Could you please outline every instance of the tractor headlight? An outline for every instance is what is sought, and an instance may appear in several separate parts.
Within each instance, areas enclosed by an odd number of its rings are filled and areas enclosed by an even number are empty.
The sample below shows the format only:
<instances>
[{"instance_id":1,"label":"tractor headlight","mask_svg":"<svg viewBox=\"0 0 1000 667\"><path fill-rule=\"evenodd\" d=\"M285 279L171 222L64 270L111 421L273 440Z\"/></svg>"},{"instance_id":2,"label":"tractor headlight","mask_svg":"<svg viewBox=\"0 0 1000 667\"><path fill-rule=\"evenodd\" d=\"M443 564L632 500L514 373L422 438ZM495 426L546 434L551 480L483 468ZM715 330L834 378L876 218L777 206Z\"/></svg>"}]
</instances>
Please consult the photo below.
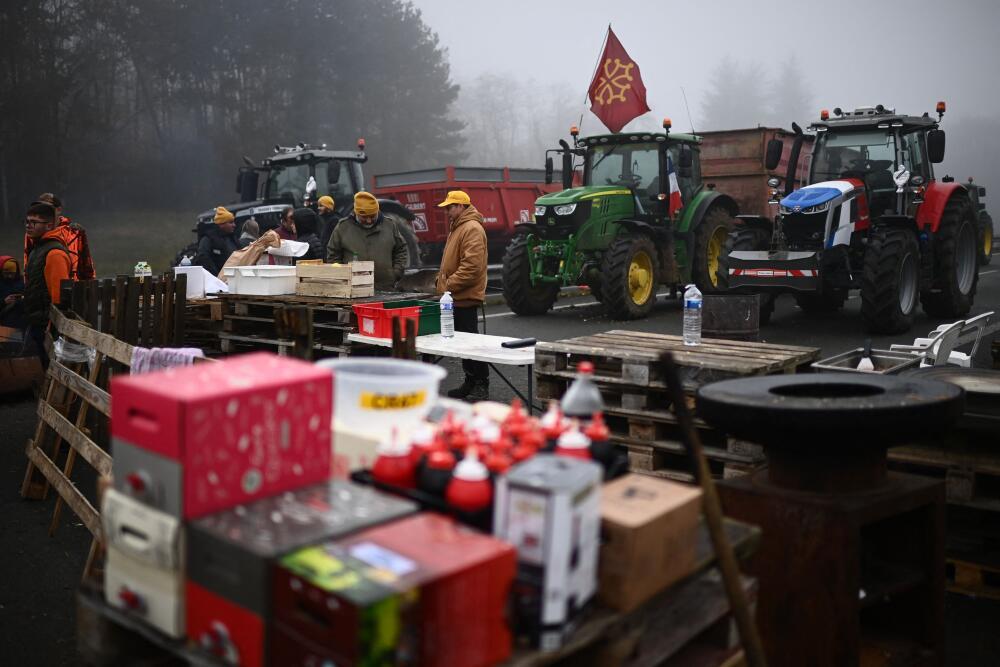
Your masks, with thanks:
<instances>
[{"instance_id":1,"label":"tractor headlight","mask_svg":"<svg viewBox=\"0 0 1000 667\"><path fill-rule=\"evenodd\" d=\"M535 206L535 214L536 218L541 218L545 216L546 212L546 206Z\"/></svg>"},{"instance_id":2,"label":"tractor headlight","mask_svg":"<svg viewBox=\"0 0 1000 667\"><path fill-rule=\"evenodd\" d=\"M829 210L830 206L830 202L826 202L815 206L806 208L801 212L808 214L818 213L823 212Z\"/></svg>"},{"instance_id":3,"label":"tractor headlight","mask_svg":"<svg viewBox=\"0 0 1000 667\"><path fill-rule=\"evenodd\" d=\"M555 214L559 216L566 216L571 215L575 210L578 204L574 203L572 204L557 206L554 209Z\"/></svg>"}]
</instances>

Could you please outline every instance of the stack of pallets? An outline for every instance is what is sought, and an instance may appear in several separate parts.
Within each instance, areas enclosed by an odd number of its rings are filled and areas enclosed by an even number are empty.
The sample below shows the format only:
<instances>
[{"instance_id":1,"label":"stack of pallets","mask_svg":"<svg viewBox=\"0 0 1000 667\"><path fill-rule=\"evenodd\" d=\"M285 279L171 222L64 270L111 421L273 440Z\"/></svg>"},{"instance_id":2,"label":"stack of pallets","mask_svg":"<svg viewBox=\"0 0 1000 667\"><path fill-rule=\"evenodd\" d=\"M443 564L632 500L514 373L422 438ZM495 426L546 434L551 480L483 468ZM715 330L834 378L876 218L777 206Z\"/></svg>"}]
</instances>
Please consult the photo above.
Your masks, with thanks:
<instances>
[{"instance_id":1,"label":"stack of pallets","mask_svg":"<svg viewBox=\"0 0 1000 667\"><path fill-rule=\"evenodd\" d=\"M353 344L347 340L348 334L357 332L357 319L353 310L353 305L391 300L427 298L426 293L378 293L364 298L346 298L296 295L275 295L271 296L223 294L219 298L222 303L222 330L219 335L223 352L227 354L256 350L265 350L283 354L289 353L294 344L291 339L279 337L275 323L277 309L289 307L306 307L311 312L315 358L350 355Z\"/></svg>"},{"instance_id":2,"label":"stack of pallets","mask_svg":"<svg viewBox=\"0 0 1000 667\"><path fill-rule=\"evenodd\" d=\"M686 481L690 478L678 427L658 361L663 351L673 352L688 393L689 407L694 407L694 391L702 384L735 377L794 372L806 368L819 357L820 350L815 348L723 340L704 339L699 347L684 347L682 337L631 331L614 330L605 333L537 344L534 364L538 398L558 400L575 377L577 363L588 361L595 365L594 379L601 391L606 405L605 415L615 443L628 449L631 468L636 471ZM713 474L720 476L744 474L762 463L764 459L761 447L732 438L696 418L695 424L699 431Z\"/></svg>"}]
</instances>

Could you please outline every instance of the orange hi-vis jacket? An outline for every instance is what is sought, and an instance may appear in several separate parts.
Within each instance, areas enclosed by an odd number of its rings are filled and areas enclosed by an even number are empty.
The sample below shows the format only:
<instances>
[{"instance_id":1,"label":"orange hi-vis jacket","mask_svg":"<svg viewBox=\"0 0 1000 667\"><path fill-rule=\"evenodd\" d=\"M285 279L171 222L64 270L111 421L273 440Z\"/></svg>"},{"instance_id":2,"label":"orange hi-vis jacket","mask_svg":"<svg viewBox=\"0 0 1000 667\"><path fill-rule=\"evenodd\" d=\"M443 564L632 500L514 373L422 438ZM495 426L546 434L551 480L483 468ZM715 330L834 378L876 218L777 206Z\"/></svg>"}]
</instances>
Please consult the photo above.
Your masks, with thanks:
<instances>
[{"instance_id":1,"label":"orange hi-vis jacket","mask_svg":"<svg viewBox=\"0 0 1000 667\"><path fill-rule=\"evenodd\" d=\"M59 223L52 232L65 246L69 252L70 264L70 278L75 281L80 280L90 280L96 278L96 273L85 229L81 226L71 221L68 217L60 215ZM24 262L22 266L27 266L28 256L35 243L25 234L24 243Z\"/></svg>"}]
</instances>

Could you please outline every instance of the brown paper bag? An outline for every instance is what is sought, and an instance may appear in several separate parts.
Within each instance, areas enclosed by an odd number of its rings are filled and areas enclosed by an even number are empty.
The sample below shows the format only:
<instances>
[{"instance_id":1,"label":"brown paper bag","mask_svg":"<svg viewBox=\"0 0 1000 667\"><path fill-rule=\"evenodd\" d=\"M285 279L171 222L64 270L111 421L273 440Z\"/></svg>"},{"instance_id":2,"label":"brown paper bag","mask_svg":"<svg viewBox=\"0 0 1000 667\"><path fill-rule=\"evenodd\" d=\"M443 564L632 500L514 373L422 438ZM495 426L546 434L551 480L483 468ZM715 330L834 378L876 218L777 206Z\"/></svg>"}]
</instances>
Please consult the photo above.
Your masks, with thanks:
<instances>
[{"instance_id":1,"label":"brown paper bag","mask_svg":"<svg viewBox=\"0 0 1000 667\"><path fill-rule=\"evenodd\" d=\"M269 247L280 247L281 243L280 238L275 230L269 230L263 234L256 240L244 249L234 251L224 265L223 270L219 273L218 278L224 282L227 282L224 274L226 268L238 266L249 266L256 265L261 257Z\"/></svg>"}]
</instances>

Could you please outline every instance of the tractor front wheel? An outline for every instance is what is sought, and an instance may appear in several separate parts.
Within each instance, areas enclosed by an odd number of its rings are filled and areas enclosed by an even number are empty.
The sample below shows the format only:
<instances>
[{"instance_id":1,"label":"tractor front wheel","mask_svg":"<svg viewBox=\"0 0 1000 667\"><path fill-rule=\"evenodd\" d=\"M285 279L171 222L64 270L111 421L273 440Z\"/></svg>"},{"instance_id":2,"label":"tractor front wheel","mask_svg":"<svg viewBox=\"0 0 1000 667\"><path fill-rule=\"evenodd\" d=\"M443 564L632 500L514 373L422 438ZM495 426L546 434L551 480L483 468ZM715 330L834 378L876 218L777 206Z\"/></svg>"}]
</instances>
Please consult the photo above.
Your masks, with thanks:
<instances>
[{"instance_id":1,"label":"tractor front wheel","mask_svg":"<svg viewBox=\"0 0 1000 667\"><path fill-rule=\"evenodd\" d=\"M953 196L946 205L933 243L934 253L934 276L932 288L921 293L920 298L924 310L930 317L951 318L961 317L970 311L978 283L978 267L981 251L979 242L980 234L977 223L970 213L968 200L959 196Z\"/></svg>"},{"instance_id":2,"label":"tractor front wheel","mask_svg":"<svg viewBox=\"0 0 1000 667\"><path fill-rule=\"evenodd\" d=\"M993 238L993 222L991 216L987 213L983 212L980 217L981 235L981 248L980 265L987 265L991 262Z\"/></svg>"},{"instance_id":3,"label":"tractor front wheel","mask_svg":"<svg viewBox=\"0 0 1000 667\"><path fill-rule=\"evenodd\" d=\"M697 226L694 236L694 250L691 258L693 281L703 293L719 292L725 289L725 285L719 282L720 259L724 254L727 240L735 225L735 220L722 206L716 206L709 211Z\"/></svg>"},{"instance_id":4,"label":"tractor front wheel","mask_svg":"<svg viewBox=\"0 0 1000 667\"><path fill-rule=\"evenodd\" d=\"M721 291L728 289L729 282L729 253L733 251L765 251L769 249L771 239L766 230L756 226L737 225L736 229L728 237L722 254L719 259L717 274L717 283ZM776 295L768 293L760 293L759 325L763 326L768 324L774 310Z\"/></svg>"},{"instance_id":5,"label":"tractor front wheel","mask_svg":"<svg viewBox=\"0 0 1000 667\"><path fill-rule=\"evenodd\" d=\"M865 253L861 292L862 302L862 317L868 331L880 334L896 334L905 332L911 327L916 307L919 289L920 253L915 234L909 230L897 228L877 229L871 236Z\"/></svg>"},{"instance_id":6,"label":"tractor front wheel","mask_svg":"<svg viewBox=\"0 0 1000 667\"><path fill-rule=\"evenodd\" d=\"M604 255L602 266L603 282L601 290L604 304L610 316L615 319L638 319L648 315L654 305L659 272L657 248L649 237L643 235L635 236L625 235L618 237Z\"/></svg>"},{"instance_id":7,"label":"tractor front wheel","mask_svg":"<svg viewBox=\"0 0 1000 667\"><path fill-rule=\"evenodd\" d=\"M546 313L553 305L558 295L559 284L546 282L533 285L531 281L531 268L527 238L522 235L514 238L507 247L503 258L502 269L503 296L509 308L518 315L538 315Z\"/></svg>"}]
</instances>

